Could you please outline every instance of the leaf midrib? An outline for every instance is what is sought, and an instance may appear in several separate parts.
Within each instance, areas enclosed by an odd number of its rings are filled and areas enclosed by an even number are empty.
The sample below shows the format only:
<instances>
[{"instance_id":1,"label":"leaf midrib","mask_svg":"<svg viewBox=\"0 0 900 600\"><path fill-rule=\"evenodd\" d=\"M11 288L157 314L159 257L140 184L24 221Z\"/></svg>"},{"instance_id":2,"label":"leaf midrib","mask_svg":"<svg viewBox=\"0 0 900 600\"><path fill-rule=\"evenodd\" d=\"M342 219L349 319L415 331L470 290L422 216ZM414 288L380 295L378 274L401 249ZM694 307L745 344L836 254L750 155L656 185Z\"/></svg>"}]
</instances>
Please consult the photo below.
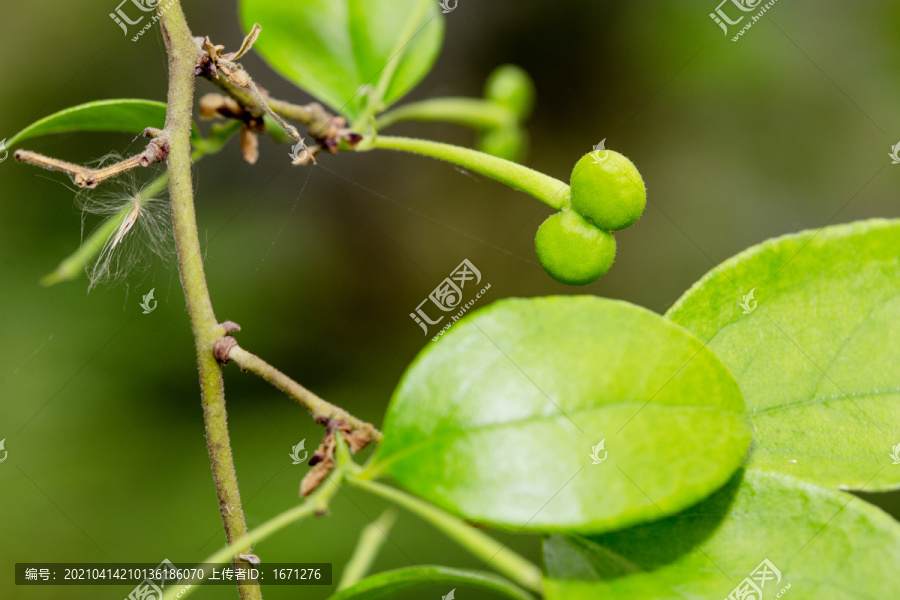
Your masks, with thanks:
<instances>
[{"instance_id":1,"label":"leaf midrib","mask_svg":"<svg viewBox=\"0 0 900 600\"><path fill-rule=\"evenodd\" d=\"M523 425L538 421L546 421L558 419L563 419L571 422L571 416L600 411L610 406L623 407L631 405L640 406L635 416L645 408L649 403L633 402L619 402L612 404L585 408L563 413L561 408L559 415L536 415L521 419L497 423L489 423L476 426L468 426L464 428L446 432L437 431L427 435L426 439L414 444L405 446L403 450L389 456L378 464L373 463L373 468L382 471L391 464L423 448L434 445L447 439L460 438L473 434L491 430ZM657 404L656 407L665 409L678 410L688 409L692 410L711 411L733 414L739 416L745 413L735 410L731 410L716 406L708 406L688 404L680 405L669 405Z\"/></svg>"},{"instance_id":2,"label":"leaf midrib","mask_svg":"<svg viewBox=\"0 0 900 600\"><path fill-rule=\"evenodd\" d=\"M796 402L766 409L761 411L750 413L751 417L800 408L817 404L823 404L829 401L835 401L848 400L856 398L885 396L892 395L900 395L900 387L894 390L878 391L868 391L828 396L817 397L801 402Z\"/></svg>"}]
</instances>

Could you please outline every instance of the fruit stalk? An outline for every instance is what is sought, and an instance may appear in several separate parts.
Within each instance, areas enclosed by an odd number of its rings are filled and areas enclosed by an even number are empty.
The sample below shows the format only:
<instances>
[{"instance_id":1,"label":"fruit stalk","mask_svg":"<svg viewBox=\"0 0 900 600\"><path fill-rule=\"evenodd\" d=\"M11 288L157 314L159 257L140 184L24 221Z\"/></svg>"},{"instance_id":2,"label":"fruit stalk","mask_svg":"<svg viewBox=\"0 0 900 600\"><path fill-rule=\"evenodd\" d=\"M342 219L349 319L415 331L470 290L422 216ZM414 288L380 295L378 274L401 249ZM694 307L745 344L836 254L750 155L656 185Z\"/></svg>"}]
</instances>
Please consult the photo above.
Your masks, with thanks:
<instances>
[{"instance_id":1,"label":"fruit stalk","mask_svg":"<svg viewBox=\"0 0 900 600\"><path fill-rule=\"evenodd\" d=\"M496 180L516 190L529 194L553 208L560 210L569 205L570 187L562 181L511 161L466 148L444 143L405 137L379 136L372 142L375 148L403 151L427 156L452 163Z\"/></svg>"}]
</instances>

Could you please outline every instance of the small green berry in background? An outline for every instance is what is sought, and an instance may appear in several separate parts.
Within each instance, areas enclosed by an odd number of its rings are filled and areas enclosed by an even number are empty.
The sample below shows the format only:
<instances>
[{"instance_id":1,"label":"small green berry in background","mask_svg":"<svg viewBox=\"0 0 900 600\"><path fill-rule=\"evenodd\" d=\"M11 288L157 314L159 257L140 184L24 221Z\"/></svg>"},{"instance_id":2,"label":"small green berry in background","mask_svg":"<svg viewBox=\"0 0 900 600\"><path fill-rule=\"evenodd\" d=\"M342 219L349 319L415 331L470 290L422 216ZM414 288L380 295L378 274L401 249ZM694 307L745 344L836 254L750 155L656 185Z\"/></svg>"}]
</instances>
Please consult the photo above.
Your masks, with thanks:
<instances>
[{"instance_id":1,"label":"small green berry in background","mask_svg":"<svg viewBox=\"0 0 900 600\"><path fill-rule=\"evenodd\" d=\"M534 106L536 96L533 82L525 70L515 65L504 65L494 70L488 77L485 87L485 97L494 102L511 110L521 121L526 121L531 114Z\"/></svg>"}]
</instances>

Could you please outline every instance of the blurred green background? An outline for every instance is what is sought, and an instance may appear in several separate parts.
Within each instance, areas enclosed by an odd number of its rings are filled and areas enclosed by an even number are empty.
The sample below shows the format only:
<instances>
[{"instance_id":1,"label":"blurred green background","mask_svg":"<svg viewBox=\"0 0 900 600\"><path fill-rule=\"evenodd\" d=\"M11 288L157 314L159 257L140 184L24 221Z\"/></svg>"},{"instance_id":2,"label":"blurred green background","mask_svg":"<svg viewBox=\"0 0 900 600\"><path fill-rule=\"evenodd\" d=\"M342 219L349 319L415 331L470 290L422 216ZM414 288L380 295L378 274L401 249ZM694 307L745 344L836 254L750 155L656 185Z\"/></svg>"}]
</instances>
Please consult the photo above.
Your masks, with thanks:
<instances>
[{"instance_id":1,"label":"blurred green background","mask_svg":"<svg viewBox=\"0 0 900 600\"><path fill-rule=\"evenodd\" d=\"M293 168L284 147L264 138L256 167L241 162L236 143L196 166L198 218L216 317L241 323L240 342L331 401L379 425L394 384L427 339L407 315L462 259L469 258L492 286L482 305L509 296L586 293L628 300L661 313L712 266L747 247L783 233L870 217L900 217L900 166L892 166L887 154L900 137L900 5L890 1L783 0L735 44L708 18L717 1L462 1L447 20L447 35L435 69L407 99L453 95L480 96L485 76L500 63L517 63L530 71L539 94L527 164L565 180L577 159L601 139L636 162L647 182L650 204L638 225L617 235L619 254L609 275L581 290L556 283L537 265L532 236L550 210L527 196L429 159L384 152L321 158L319 168ZM205 445L194 354L180 283L171 261L88 293L86 278L45 289L37 281L80 244L80 216L65 177L16 164L11 157L0 165L0 434L10 455L0 466L0 598L124 598L129 587L16 588L11 564L30 561L199 562L224 541ZM0 139L57 110L91 100L122 96L165 100L166 64L158 26L133 44L109 18L117 0L2 2L0 20L5 57L0 66ZM323 433L295 403L232 365L225 369L231 435L248 524L253 528L298 502L298 485L307 467L290 465L289 450L302 439L313 449ZM361 527L380 514L382 503L354 490L337 495L330 518L293 525L255 548L266 561L334 562L336 582ZM479 568L480 564L415 517L403 514L376 565L377 570L419 563ZM27 142L28 148L83 164L113 150L126 154L144 146L126 135L60 135ZM234 1L195 0L184 4L193 31L234 49L242 37ZM300 102L309 100L251 55L245 66L274 96ZM399 125L395 131L471 145L475 135L449 125ZM329 588L270 587L265 598L325 598ZM539 561L537 538L517 535L511 546ZM233 587L206 587L196 598L235 598ZM899 515L898 494L866 497ZM160 305L148 316L137 305L152 287ZM439 597L449 591L436 588L410 597ZM199 94L214 90L201 80Z\"/></svg>"}]
</instances>

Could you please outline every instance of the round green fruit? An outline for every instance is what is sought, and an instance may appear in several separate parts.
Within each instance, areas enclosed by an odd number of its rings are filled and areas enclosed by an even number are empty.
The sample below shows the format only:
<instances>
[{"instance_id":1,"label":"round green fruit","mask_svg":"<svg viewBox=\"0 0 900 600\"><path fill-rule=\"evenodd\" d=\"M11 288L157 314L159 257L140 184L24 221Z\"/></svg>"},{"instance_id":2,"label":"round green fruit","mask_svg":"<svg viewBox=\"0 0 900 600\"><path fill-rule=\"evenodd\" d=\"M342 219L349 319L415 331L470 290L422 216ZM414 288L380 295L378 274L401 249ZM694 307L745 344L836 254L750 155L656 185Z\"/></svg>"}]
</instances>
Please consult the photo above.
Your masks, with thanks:
<instances>
[{"instance_id":1,"label":"round green fruit","mask_svg":"<svg viewBox=\"0 0 900 600\"><path fill-rule=\"evenodd\" d=\"M609 231L617 231L631 226L641 217L646 204L646 189L640 174L634 164L624 156L616 152L608 150L600 150L588 154L581 158L574 168L571 178L571 204L575 211L589 219L600 228Z\"/></svg>"},{"instance_id":2,"label":"round green fruit","mask_svg":"<svg viewBox=\"0 0 900 600\"><path fill-rule=\"evenodd\" d=\"M518 126L511 126L486 130L482 135L478 144L478 149L488 154L511 161L519 161L524 155L528 146L528 134Z\"/></svg>"},{"instance_id":3,"label":"round green fruit","mask_svg":"<svg viewBox=\"0 0 900 600\"><path fill-rule=\"evenodd\" d=\"M555 279L568 285L585 285L598 279L608 271L613 263L616 251L616 243L613 234L598 228L573 211L565 210L548 217L537 231L535 242L536 252L543 267Z\"/></svg>"},{"instance_id":4,"label":"round green fruit","mask_svg":"<svg viewBox=\"0 0 900 600\"><path fill-rule=\"evenodd\" d=\"M516 114L520 120L526 120L530 115L535 101L535 88L530 76L520 67L513 65L502 65L494 70L489 76L485 88L485 98L508 108Z\"/></svg>"}]
</instances>

